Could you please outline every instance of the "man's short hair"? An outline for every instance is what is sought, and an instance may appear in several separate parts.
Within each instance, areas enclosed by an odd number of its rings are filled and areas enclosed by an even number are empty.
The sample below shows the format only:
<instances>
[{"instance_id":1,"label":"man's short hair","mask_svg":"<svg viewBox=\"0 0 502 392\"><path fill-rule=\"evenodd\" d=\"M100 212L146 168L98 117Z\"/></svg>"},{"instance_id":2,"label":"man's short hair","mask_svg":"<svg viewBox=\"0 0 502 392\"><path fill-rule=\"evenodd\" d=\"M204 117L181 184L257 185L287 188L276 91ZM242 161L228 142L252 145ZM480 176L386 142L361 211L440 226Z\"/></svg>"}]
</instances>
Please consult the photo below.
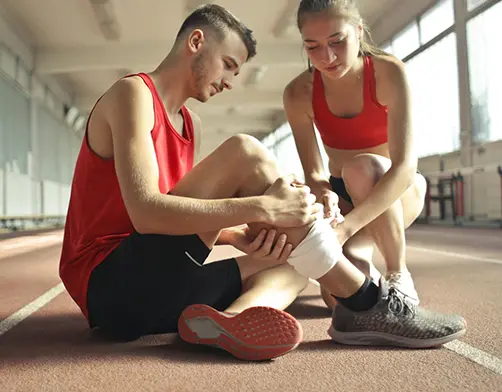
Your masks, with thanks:
<instances>
[{"instance_id":1,"label":"man's short hair","mask_svg":"<svg viewBox=\"0 0 502 392\"><path fill-rule=\"evenodd\" d=\"M231 13L220 5L214 4L206 4L196 8L184 21L177 35L177 40L186 30L207 27L213 30L219 40L223 40L227 31L232 30L238 34L247 48L248 54L247 61L256 56L256 48L257 42L253 36L252 31Z\"/></svg>"}]
</instances>

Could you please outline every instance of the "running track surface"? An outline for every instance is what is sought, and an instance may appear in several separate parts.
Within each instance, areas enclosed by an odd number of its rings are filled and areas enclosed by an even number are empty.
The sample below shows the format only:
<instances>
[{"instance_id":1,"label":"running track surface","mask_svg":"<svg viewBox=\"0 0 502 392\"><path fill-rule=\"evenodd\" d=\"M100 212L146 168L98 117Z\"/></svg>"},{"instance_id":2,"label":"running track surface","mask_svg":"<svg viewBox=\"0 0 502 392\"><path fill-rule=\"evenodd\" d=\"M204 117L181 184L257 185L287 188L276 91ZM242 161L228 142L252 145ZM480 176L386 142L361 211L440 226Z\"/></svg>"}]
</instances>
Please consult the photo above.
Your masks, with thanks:
<instances>
[{"instance_id":1,"label":"running track surface","mask_svg":"<svg viewBox=\"0 0 502 392\"><path fill-rule=\"evenodd\" d=\"M327 333L331 316L319 296L319 288L311 284L288 310L301 321L304 331L304 341L294 352L273 361L258 363L242 362L217 349L187 345L175 335L149 336L130 343L111 342L91 331L60 283L57 271L62 233L58 231L4 236L0 241L0 391L205 391L392 391L502 391L502 230L434 227L418 225L408 229L407 259L424 306L438 310L463 314L468 323L468 332L462 340L438 349L424 350L340 346L331 342ZM211 255L212 260L237 255L233 249L218 247ZM377 254L376 265L381 268L382 258Z\"/></svg>"}]
</instances>

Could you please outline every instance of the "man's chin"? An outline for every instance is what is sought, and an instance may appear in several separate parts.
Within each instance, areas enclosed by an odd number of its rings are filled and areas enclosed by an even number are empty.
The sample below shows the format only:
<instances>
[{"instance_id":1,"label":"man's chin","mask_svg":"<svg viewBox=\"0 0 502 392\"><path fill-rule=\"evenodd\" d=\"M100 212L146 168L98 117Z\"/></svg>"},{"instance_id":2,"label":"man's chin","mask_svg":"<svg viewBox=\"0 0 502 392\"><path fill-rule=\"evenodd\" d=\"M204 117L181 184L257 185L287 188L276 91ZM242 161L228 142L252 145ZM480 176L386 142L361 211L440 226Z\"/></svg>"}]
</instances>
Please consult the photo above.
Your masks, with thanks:
<instances>
[{"instance_id":1,"label":"man's chin","mask_svg":"<svg viewBox=\"0 0 502 392\"><path fill-rule=\"evenodd\" d=\"M195 95L194 99L202 103L203 103L207 102L210 98L210 96L206 94L200 94L196 96Z\"/></svg>"}]
</instances>

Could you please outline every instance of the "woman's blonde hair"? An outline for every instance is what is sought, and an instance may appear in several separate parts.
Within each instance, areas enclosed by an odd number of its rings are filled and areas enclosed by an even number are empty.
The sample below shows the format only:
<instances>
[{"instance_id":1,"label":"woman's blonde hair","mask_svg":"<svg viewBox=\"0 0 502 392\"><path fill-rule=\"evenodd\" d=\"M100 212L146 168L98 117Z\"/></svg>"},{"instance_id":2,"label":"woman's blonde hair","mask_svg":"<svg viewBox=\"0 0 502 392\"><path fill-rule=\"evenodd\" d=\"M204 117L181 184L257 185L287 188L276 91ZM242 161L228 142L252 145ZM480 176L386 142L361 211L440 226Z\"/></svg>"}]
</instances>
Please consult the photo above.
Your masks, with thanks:
<instances>
[{"instance_id":1,"label":"woman's blonde hair","mask_svg":"<svg viewBox=\"0 0 502 392\"><path fill-rule=\"evenodd\" d=\"M354 0L301 0L297 14L297 24L300 32L306 17L310 14L328 11L334 15L345 19L355 27L362 25L363 29L363 34L360 40L359 56L363 56L367 55L371 56L380 55L384 55L389 56L389 54L379 48L373 43L369 29L366 23L361 16L356 4ZM309 62L309 69L310 67L310 60Z\"/></svg>"}]
</instances>

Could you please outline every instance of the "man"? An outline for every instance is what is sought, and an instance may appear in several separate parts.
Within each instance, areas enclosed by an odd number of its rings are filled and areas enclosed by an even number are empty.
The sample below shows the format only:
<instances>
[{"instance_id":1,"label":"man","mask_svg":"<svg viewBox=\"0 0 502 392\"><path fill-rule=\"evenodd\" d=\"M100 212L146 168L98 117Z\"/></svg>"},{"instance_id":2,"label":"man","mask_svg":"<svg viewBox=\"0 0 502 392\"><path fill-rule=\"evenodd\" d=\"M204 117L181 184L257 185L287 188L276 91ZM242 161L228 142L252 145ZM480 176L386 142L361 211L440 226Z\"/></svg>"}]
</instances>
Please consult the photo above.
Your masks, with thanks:
<instances>
[{"instance_id":1,"label":"man","mask_svg":"<svg viewBox=\"0 0 502 392\"><path fill-rule=\"evenodd\" d=\"M199 118L183 105L189 97L202 102L232 86L232 81L245 63L255 55L256 43L250 30L220 5L199 6L183 23L172 50L154 72L129 76L118 81L99 100L90 115L82 148L76 165L60 266L60 275L67 289L90 323L123 338L132 339L147 334L179 331L187 342L216 345L240 358L257 360L277 357L294 349L301 342L302 330L295 318L283 311L305 287L309 278L316 279L344 304L342 321L346 322L358 311L374 309L380 313L401 298L395 293L385 294L385 284L379 289L344 258L328 219L316 219L322 210L309 189L290 176L280 178L276 162L263 146L253 138L241 135L229 139L199 164L193 168L194 145L199 139L201 126ZM228 243L245 252L246 256L203 265L214 243ZM426 320L450 327L450 331L433 335L438 343L456 338L465 329L463 321L456 318L436 318ZM431 340L407 336L415 346L431 345ZM249 230L236 229L246 223Z\"/></svg>"}]
</instances>

